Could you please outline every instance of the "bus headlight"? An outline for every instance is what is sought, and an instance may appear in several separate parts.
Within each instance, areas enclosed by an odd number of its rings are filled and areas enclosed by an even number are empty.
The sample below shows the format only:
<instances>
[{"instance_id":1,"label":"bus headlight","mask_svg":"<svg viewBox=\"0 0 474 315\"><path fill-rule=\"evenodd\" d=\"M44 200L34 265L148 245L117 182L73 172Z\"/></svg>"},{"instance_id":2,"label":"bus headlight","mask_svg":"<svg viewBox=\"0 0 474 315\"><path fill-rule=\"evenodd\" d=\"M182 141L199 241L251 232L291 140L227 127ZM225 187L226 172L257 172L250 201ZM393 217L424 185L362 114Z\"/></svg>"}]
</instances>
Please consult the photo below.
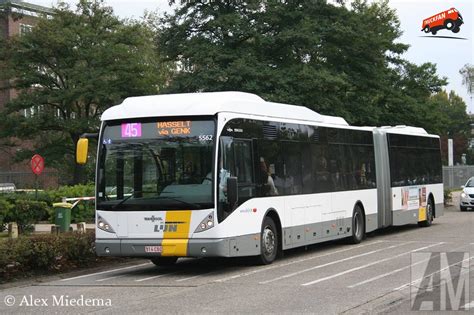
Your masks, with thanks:
<instances>
[{"instance_id":1,"label":"bus headlight","mask_svg":"<svg viewBox=\"0 0 474 315\"><path fill-rule=\"evenodd\" d=\"M195 231L195 233L197 233L205 231L213 227L214 225L214 220L213 213L211 213L205 217L198 226Z\"/></svg>"},{"instance_id":2,"label":"bus headlight","mask_svg":"<svg viewBox=\"0 0 474 315\"><path fill-rule=\"evenodd\" d=\"M106 220L99 216L97 218L97 227L102 230L111 233L115 233L111 226L110 225Z\"/></svg>"}]
</instances>

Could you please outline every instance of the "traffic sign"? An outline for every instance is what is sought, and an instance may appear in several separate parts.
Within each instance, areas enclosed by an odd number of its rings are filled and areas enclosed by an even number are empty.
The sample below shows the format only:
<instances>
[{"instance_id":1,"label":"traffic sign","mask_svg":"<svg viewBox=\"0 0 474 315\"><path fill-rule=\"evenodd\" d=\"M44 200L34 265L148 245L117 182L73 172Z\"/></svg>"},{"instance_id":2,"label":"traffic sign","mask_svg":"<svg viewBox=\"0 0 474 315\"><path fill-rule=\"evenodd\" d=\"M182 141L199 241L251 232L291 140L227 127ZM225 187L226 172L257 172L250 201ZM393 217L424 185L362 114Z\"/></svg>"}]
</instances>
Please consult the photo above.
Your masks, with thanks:
<instances>
[{"instance_id":1,"label":"traffic sign","mask_svg":"<svg viewBox=\"0 0 474 315\"><path fill-rule=\"evenodd\" d=\"M34 174L39 175L43 172L44 168L44 158L38 154L36 154L32 157L31 162L31 168Z\"/></svg>"}]
</instances>

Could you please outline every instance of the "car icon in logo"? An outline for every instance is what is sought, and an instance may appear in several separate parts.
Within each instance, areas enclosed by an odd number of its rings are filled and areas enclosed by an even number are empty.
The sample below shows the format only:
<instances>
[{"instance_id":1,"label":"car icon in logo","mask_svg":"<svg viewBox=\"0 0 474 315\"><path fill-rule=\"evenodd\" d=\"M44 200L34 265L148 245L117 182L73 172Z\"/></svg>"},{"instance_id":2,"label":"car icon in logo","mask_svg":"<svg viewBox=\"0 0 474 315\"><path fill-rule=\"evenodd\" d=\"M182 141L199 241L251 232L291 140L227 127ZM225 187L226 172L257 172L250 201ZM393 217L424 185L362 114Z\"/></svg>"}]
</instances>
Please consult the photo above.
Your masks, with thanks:
<instances>
[{"instance_id":1,"label":"car icon in logo","mask_svg":"<svg viewBox=\"0 0 474 315\"><path fill-rule=\"evenodd\" d=\"M447 9L448 10L441 12L423 20L422 27L421 31L427 33L431 32L434 36L440 30L445 29L450 30L454 33L458 33L460 31L460 27L464 22L462 16L458 10L454 8Z\"/></svg>"}]
</instances>

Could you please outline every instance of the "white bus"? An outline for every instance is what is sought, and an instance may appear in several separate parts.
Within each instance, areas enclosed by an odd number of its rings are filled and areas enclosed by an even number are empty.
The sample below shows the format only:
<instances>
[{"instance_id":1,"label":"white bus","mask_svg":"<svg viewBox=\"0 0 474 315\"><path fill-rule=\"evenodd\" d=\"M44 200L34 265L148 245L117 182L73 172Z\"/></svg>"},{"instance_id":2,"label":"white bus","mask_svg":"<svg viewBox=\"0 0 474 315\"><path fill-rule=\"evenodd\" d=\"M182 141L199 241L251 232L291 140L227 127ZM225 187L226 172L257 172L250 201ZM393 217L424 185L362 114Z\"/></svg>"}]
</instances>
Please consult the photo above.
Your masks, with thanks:
<instances>
[{"instance_id":1,"label":"white bus","mask_svg":"<svg viewBox=\"0 0 474 315\"><path fill-rule=\"evenodd\" d=\"M218 92L135 97L125 99L123 103L104 111L98 143L96 213L96 250L98 255L148 257L157 265L173 264L179 257L254 256L263 264L272 263L282 250L346 237L353 243L359 243L367 232L393 225L416 224L427 226L443 213L443 191L439 137L427 134L423 129L410 127L350 127L343 118L321 115L305 107L267 102L256 95L238 92ZM78 144L77 163L86 163L87 139L81 139Z\"/></svg>"}]
</instances>

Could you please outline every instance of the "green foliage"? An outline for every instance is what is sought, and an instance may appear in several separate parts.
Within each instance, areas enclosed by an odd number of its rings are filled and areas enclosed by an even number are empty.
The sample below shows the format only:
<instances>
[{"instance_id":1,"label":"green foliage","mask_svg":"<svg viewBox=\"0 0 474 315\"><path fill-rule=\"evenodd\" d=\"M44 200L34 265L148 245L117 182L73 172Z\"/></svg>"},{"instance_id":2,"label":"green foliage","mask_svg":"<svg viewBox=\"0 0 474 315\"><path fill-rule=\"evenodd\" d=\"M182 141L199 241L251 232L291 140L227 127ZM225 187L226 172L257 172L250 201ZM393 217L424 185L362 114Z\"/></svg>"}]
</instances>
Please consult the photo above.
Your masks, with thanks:
<instances>
[{"instance_id":1,"label":"green foliage","mask_svg":"<svg viewBox=\"0 0 474 315\"><path fill-rule=\"evenodd\" d=\"M456 190L454 189L444 189L444 203L445 205L449 205L452 201L452 192Z\"/></svg>"},{"instance_id":2,"label":"green foliage","mask_svg":"<svg viewBox=\"0 0 474 315\"><path fill-rule=\"evenodd\" d=\"M161 67L152 41L153 35L152 31L145 23L133 21L124 21L115 16L111 8L106 6L102 0L80 0L75 13L64 3L60 3L53 16L41 18L32 32L0 42L0 80L10 80L11 85L2 88L14 88L20 92L18 97L10 102L1 114L0 138L15 137L22 139L32 139L34 134L38 136L31 151L23 147L17 154L18 159L30 158L33 151L44 156L48 166L62 170L64 174L74 174L74 178L69 180L76 183L84 179L85 170L74 164L75 144L81 134L88 132L97 132L99 127L99 117L104 110L131 95L156 94L163 79ZM88 168L87 172L90 177L93 173L93 168ZM28 112L27 118L22 114ZM94 156L93 149L90 157Z\"/></svg>"},{"instance_id":3,"label":"green foliage","mask_svg":"<svg viewBox=\"0 0 474 315\"><path fill-rule=\"evenodd\" d=\"M0 242L0 275L0 283L17 276L24 276L33 273L58 272L81 266L82 267L92 263L96 261L94 242L95 237L93 233L68 233L57 235L38 235L27 237L24 236L17 239L10 239Z\"/></svg>"},{"instance_id":4,"label":"green foliage","mask_svg":"<svg viewBox=\"0 0 474 315\"><path fill-rule=\"evenodd\" d=\"M9 199L0 201L0 208L3 203L8 210L4 213L4 217L3 219L5 223L11 222L15 222L18 224L19 232L22 233L27 233L33 231L33 224L48 217L51 210L46 202L22 199Z\"/></svg>"},{"instance_id":5,"label":"green foliage","mask_svg":"<svg viewBox=\"0 0 474 315\"><path fill-rule=\"evenodd\" d=\"M11 203L6 200L2 199L0 199L0 232L4 231L8 222L7 219L8 219L8 215L12 207Z\"/></svg>"},{"instance_id":6,"label":"green foliage","mask_svg":"<svg viewBox=\"0 0 474 315\"><path fill-rule=\"evenodd\" d=\"M162 19L157 40L164 60L179 63L181 70L174 73L167 90L171 92L187 92L237 90L255 93L270 101L305 105L323 114L342 116L351 124L368 125L393 125L402 124L426 127L430 131L439 131L428 124L426 120L427 110L431 95L440 91L447 79L438 77L435 65L430 63L415 65L401 58L408 46L397 41L401 35L400 24L395 11L389 7L388 1L374 1L356 0L351 2L351 7L330 3L326 1L289 1L269 0L245 2L214 2L171 1L176 4L176 10Z\"/></svg>"}]
</instances>

